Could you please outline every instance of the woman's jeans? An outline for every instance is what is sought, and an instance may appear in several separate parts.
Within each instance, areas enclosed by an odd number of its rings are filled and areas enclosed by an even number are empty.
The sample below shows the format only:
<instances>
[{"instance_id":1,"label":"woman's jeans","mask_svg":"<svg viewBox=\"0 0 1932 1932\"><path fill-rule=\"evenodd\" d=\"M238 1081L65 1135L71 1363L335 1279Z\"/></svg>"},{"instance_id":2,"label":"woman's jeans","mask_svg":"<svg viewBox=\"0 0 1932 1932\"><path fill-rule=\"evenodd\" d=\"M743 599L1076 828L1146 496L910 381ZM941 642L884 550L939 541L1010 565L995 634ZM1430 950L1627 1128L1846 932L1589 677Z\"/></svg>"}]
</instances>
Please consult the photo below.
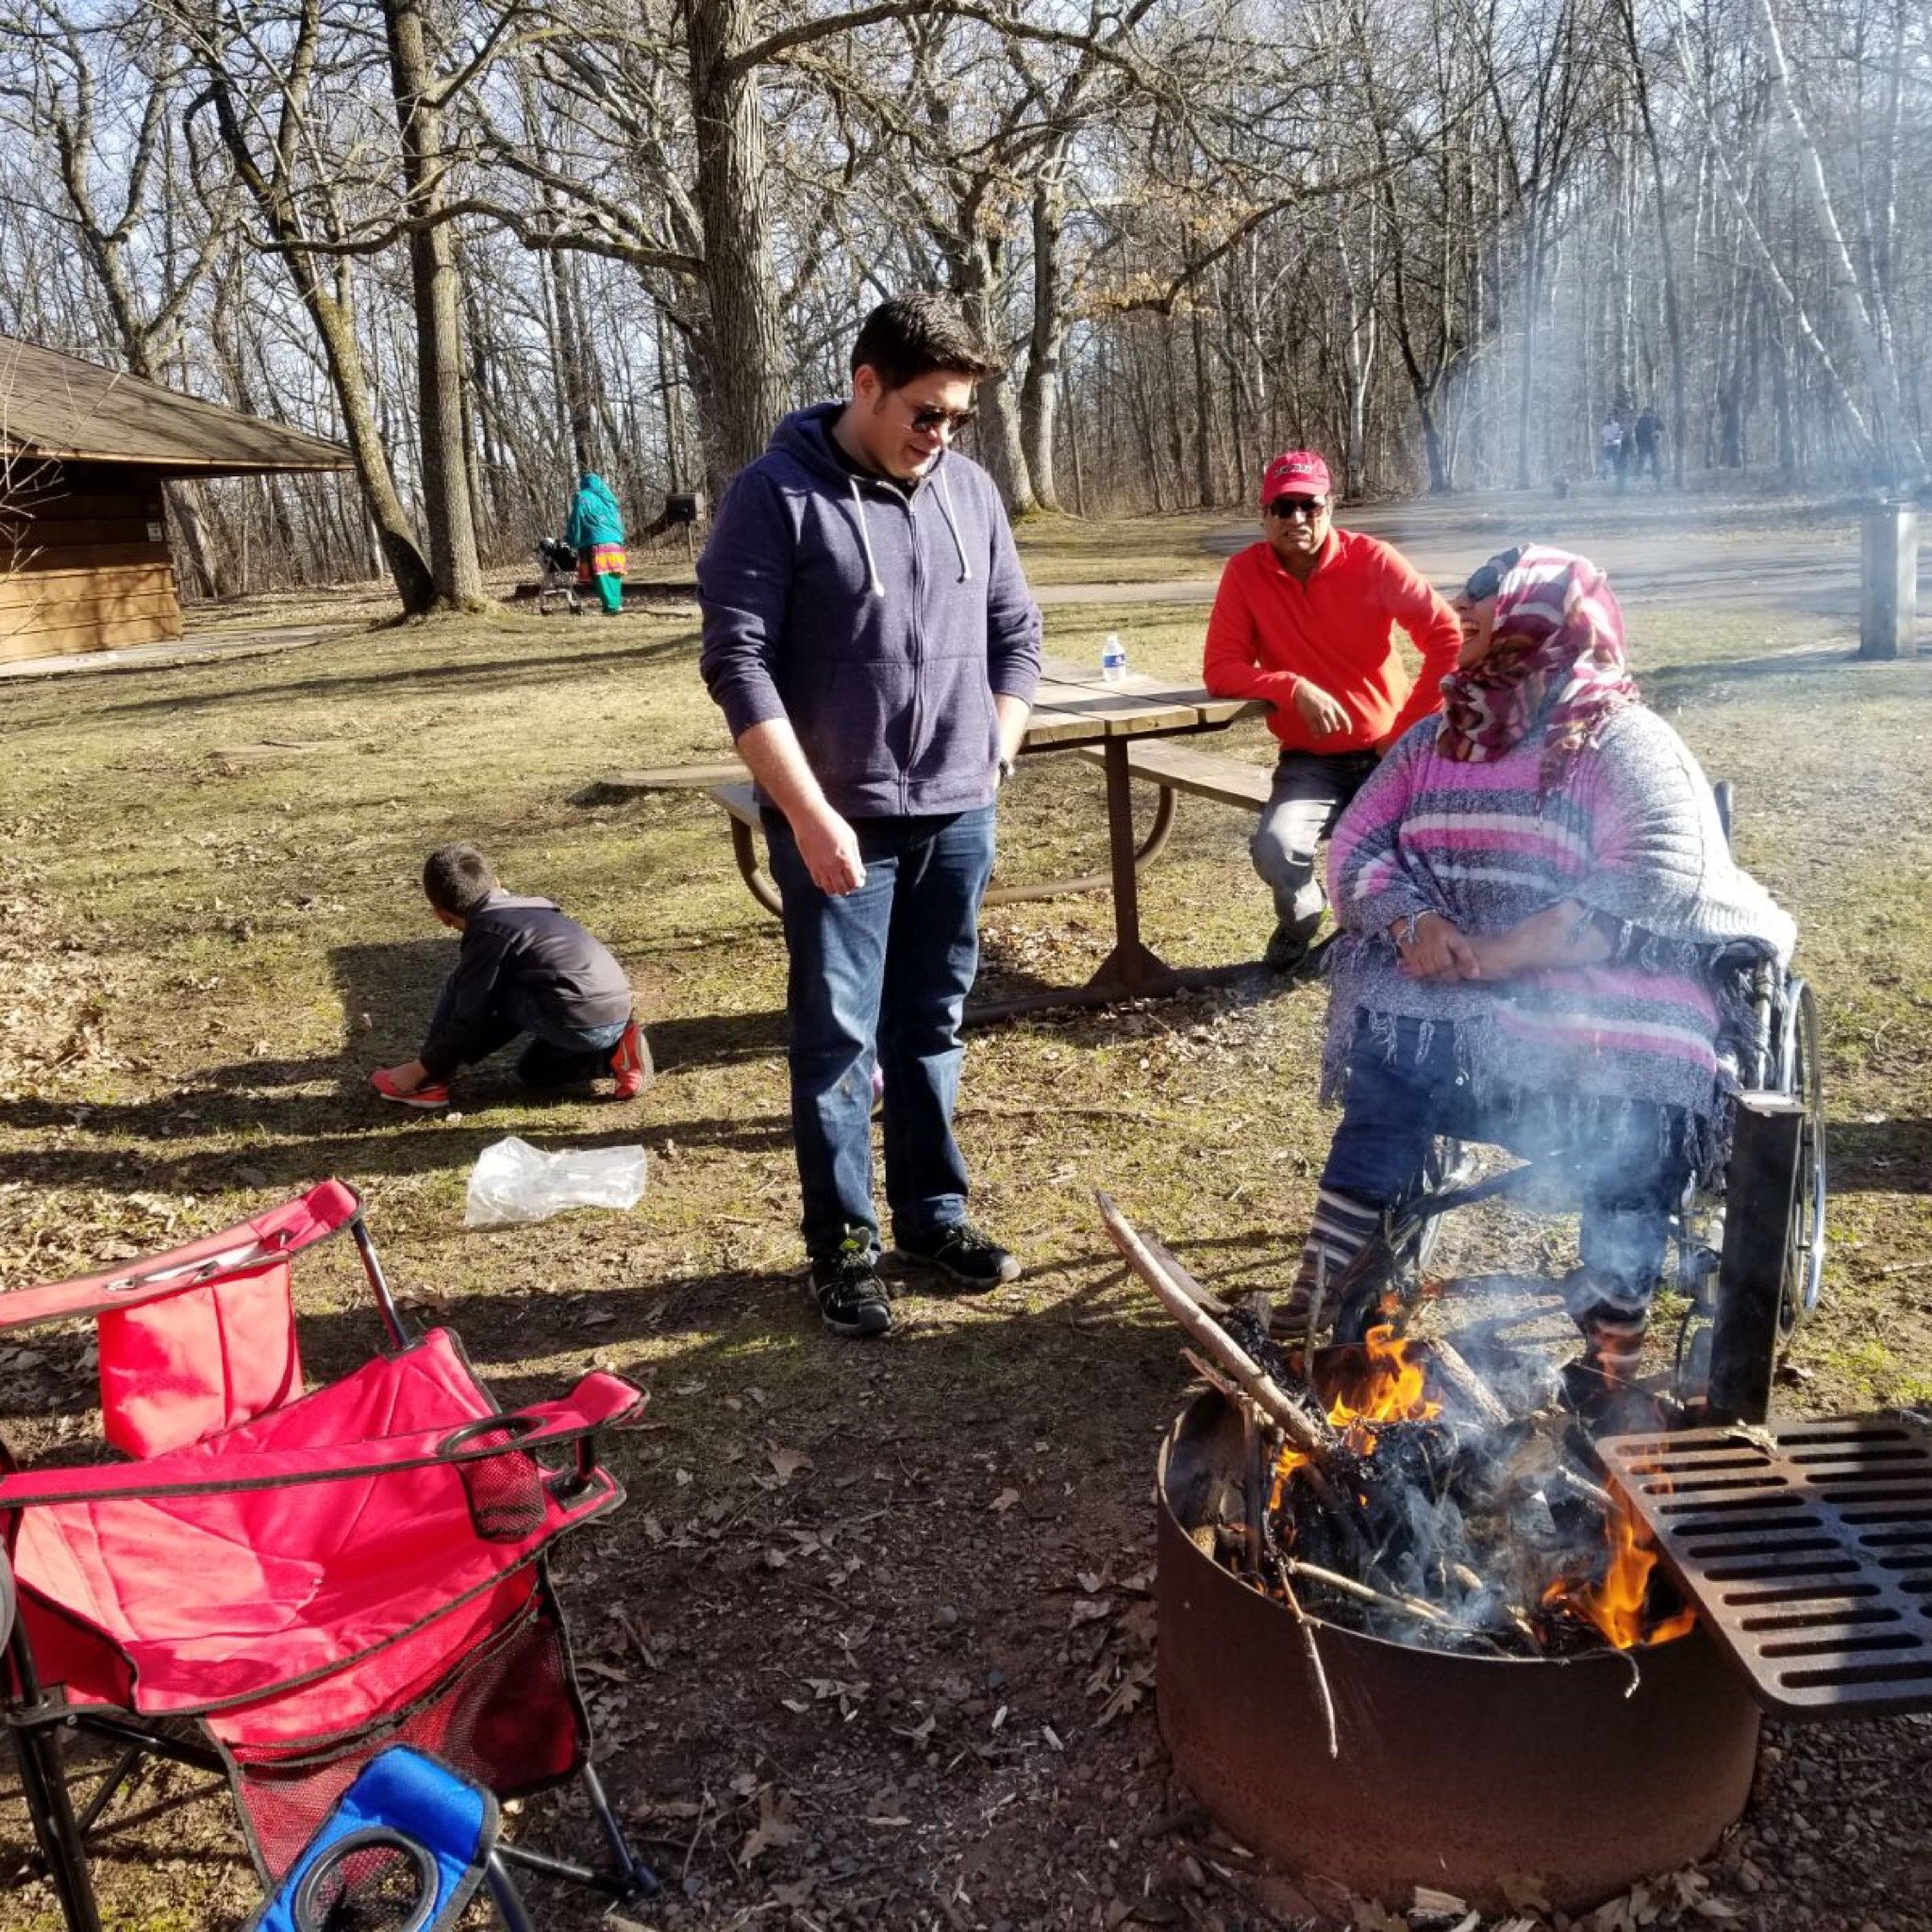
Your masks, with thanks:
<instances>
[{"instance_id":1,"label":"woman's jeans","mask_svg":"<svg viewBox=\"0 0 1932 1932\"><path fill-rule=\"evenodd\" d=\"M1673 1220L1690 1178L1690 1163L1657 1105L1634 1100L1593 1111L1588 1146L1572 1143L1555 1111L1538 1108L1532 1096L1519 1108L1479 1108L1456 1066L1455 1027L1448 1023L1432 1023L1423 1053L1424 1023L1404 1018L1396 1023L1396 1052L1386 1058L1358 1031L1343 1110L1324 1171L1308 1258L1319 1249L1325 1278L1330 1281L1379 1224L1381 1213L1414 1188L1433 1136L1501 1144L1528 1160L1556 1157L1574 1163L1579 1184L1585 1298L1624 1320L1642 1320L1662 1270Z\"/></svg>"},{"instance_id":2,"label":"woman's jeans","mask_svg":"<svg viewBox=\"0 0 1932 1932\"><path fill-rule=\"evenodd\" d=\"M575 1028L560 1021L538 995L513 985L501 988L485 1022L471 1063L486 1058L526 1033L532 1040L515 1063L515 1074L524 1083L540 1088L577 1084L610 1073L610 1054L622 1038L628 1020L592 1028ZM427 1031L433 1036L443 1025L453 1002L454 974L441 992Z\"/></svg>"},{"instance_id":3,"label":"woman's jeans","mask_svg":"<svg viewBox=\"0 0 1932 1932\"><path fill-rule=\"evenodd\" d=\"M851 1230L878 1238L872 1196L872 1074L875 1063L884 1076L883 1146L887 1199L895 1241L964 1220L969 1181L951 1126L961 1062L960 1017L978 965L978 910L994 858L994 813L991 806L958 814L854 819L866 882L852 893L831 896L813 884L785 818L767 809L763 819L790 956L788 996L792 1129L803 1200L802 1229L808 1252L817 1257L835 1250Z\"/></svg>"}]
</instances>

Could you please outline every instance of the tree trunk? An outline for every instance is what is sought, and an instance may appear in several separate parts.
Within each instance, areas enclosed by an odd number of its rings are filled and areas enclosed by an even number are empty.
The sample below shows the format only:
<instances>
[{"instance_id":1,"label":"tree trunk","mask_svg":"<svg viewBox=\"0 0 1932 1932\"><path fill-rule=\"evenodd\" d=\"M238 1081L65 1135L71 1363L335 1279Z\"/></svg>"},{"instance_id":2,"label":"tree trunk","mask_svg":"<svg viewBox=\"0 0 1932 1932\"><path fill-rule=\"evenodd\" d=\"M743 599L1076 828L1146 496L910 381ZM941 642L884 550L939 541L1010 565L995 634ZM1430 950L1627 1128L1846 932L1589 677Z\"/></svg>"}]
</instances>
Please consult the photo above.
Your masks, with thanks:
<instances>
[{"instance_id":1,"label":"tree trunk","mask_svg":"<svg viewBox=\"0 0 1932 1932\"><path fill-rule=\"evenodd\" d=\"M365 359L355 329L351 285L339 266L339 284L332 291L320 265L323 258L300 248L305 233L290 187L279 172L267 173L256 162L228 73L222 67L219 49L209 44L202 52L220 135L236 172L286 256L299 295L316 328L372 527L406 612L416 615L431 607L435 587L394 483L372 403ZM320 0L305 0L288 85L301 90L312 66L320 25ZM299 113L295 98L285 99L285 112Z\"/></svg>"},{"instance_id":2,"label":"tree trunk","mask_svg":"<svg viewBox=\"0 0 1932 1932\"><path fill-rule=\"evenodd\" d=\"M1012 386L1003 367L977 384L976 454L992 477L1010 517L1021 518L1038 508ZM975 226L962 244L948 249L947 261L952 291L973 334L991 351L998 341L1003 263L997 242Z\"/></svg>"},{"instance_id":3,"label":"tree trunk","mask_svg":"<svg viewBox=\"0 0 1932 1932\"><path fill-rule=\"evenodd\" d=\"M1783 43L1771 0L1757 0L1776 95L1797 149L1799 183L1809 204L1824 257L1824 265L1833 298L1858 356L1875 408L1879 455L1889 481L1915 480L1924 466L1924 458L1905 414L1893 361L1866 304L1835 212L1820 155L1792 92Z\"/></svg>"},{"instance_id":4,"label":"tree trunk","mask_svg":"<svg viewBox=\"0 0 1932 1932\"><path fill-rule=\"evenodd\" d=\"M1212 459L1211 388L1206 349L1205 329L1201 293L1197 288L1190 303L1191 341L1194 400L1195 501L1201 508L1212 508L1215 498Z\"/></svg>"},{"instance_id":5,"label":"tree trunk","mask_svg":"<svg viewBox=\"0 0 1932 1932\"><path fill-rule=\"evenodd\" d=\"M405 213L413 224L408 244L414 305L423 469L422 483L436 606L462 610L487 604L475 538L463 425L464 408L459 319L460 291L453 232L439 217L445 199L441 182L447 161L421 0L384 0L384 15L401 146Z\"/></svg>"},{"instance_id":6,"label":"tree trunk","mask_svg":"<svg viewBox=\"0 0 1932 1932\"><path fill-rule=\"evenodd\" d=\"M702 417L708 474L714 499L728 477L760 455L791 401L785 340L772 248L762 100L756 72L734 65L734 57L750 39L751 0L689 0L690 89L696 133L696 199L705 237L703 279L708 323L699 347L708 365Z\"/></svg>"},{"instance_id":7,"label":"tree trunk","mask_svg":"<svg viewBox=\"0 0 1932 1932\"><path fill-rule=\"evenodd\" d=\"M1635 95L1647 153L1654 217L1662 274L1664 312L1671 358L1672 410L1670 429L1674 484L1681 491L1685 486L1687 412L1686 392L1686 356L1663 160L1635 24L1635 0L1618 0L1631 70Z\"/></svg>"},{"instance_id":8,"label":"tree trunk","mask_svg":"<svg viewBox=\"0 0 1932 1932\"><path fill-rule=\"evenodd\" d=\"M1033 271L1032 321L1027 365L1020 394L1020 428L1023 458L1036 504L1042 508L1059 509L1055 475L1055 433L1066 322L1062 305L1062 206L1057 158L1043 168L1032 196Z\"/></svg>"}]
</instances>

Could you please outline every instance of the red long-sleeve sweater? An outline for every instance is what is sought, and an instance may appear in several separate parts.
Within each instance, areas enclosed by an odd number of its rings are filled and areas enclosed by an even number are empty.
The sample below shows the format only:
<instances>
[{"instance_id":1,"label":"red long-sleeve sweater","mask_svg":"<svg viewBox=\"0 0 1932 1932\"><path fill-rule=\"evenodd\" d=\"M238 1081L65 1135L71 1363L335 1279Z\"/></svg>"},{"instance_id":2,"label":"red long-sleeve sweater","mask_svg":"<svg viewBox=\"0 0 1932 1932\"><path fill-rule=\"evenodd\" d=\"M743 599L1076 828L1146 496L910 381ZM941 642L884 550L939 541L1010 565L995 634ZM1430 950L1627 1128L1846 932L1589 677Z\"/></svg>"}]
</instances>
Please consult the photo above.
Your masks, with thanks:
<instances>
[{"instance_id":1,"label":"red long-sleeve sweater","mask_svg":"<svg viewBox=\"0 0 1932 1932\"><path fill-rule=\"evenodd\" d=\"M1224 567L1208 628L1204 656L1204 683L1216 695L1261 699L1274 704L1269 727L1286 749L1336 753L1367 749L1397 737L1440 706L1440 681L1455 667L1461 642L1458 623L1447 603L1394 548L1364 534L1334 529L1306 586L1286 570L1265 541L1235 554ZM1331 737L1316 739L1292 705L1294 687L1304 677L1326 691L1349 713L1351 727ZM1424 657L1423 674L1412 689L1392 637L1399 624Z\"/></svg>"}]
</instances>

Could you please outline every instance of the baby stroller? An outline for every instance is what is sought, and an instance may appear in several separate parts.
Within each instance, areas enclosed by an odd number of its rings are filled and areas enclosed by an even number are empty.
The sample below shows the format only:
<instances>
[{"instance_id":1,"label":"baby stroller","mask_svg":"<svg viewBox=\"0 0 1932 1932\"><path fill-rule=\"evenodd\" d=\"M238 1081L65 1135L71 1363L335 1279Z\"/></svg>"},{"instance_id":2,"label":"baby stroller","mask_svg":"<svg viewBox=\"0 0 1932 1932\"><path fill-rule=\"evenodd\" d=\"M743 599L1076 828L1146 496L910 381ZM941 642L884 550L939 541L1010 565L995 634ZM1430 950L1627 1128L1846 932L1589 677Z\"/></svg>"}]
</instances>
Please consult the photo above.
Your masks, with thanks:
<instances>
[{"instance_id":1,"label":"baby stroller","mask_svg":"<svg viewBox=\"0 0 1932 1932\"><path fill-rule=\"evenodd\" d=\"M548 615L553 608L563 608L574 616L581 615L584 606L576 588L577 552L560 540L543 538L535 545L535 554L542 573L537 591L536 606L539 615Z\"/></svg>"}]
</instances>

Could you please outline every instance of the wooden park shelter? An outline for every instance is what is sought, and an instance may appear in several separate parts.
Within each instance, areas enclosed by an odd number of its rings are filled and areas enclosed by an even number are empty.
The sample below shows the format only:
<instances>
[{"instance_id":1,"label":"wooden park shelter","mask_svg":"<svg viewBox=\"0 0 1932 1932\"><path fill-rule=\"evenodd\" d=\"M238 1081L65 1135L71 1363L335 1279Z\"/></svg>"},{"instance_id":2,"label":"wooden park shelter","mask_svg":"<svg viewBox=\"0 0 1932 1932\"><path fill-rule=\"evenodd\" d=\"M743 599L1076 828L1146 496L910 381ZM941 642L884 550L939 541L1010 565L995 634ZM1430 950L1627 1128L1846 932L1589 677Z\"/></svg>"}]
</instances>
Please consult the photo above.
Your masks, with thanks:
<instances>
[{"instance_id":1,"label":"wooden park shelter","mask_svg":"<svg viewBox=\"0 0 1932 1932\"><path fill-rule=\"evenodd\" d=\"M348 469L352 458L336 444L35 345L0 336L0 661L85 652L177 639L183 632L176 580L167 539L161 485L165 479Z\"/></svg>"}]
</instances>

